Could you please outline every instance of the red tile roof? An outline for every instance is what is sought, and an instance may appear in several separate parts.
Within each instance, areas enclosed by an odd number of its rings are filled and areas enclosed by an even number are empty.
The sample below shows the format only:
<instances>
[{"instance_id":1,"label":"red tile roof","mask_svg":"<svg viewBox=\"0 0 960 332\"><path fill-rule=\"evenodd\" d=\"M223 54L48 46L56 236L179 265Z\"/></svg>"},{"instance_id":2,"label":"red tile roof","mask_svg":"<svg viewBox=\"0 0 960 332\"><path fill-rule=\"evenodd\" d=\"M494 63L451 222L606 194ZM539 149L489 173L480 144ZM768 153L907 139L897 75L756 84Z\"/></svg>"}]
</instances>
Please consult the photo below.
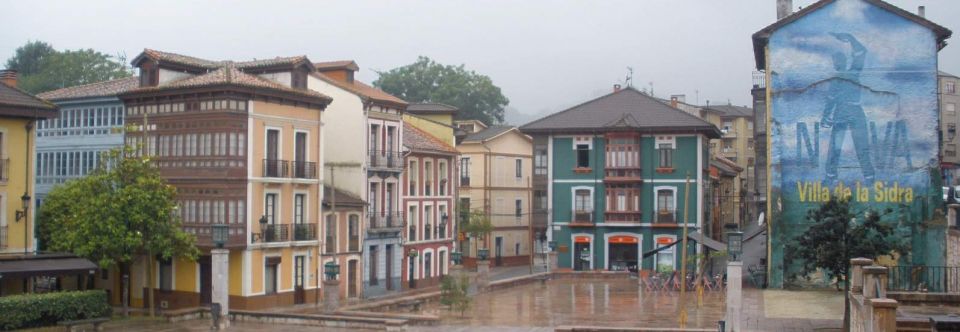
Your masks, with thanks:
<instances>
[{"instance_id":1,"label":"red tile roof","mask_svg":"<svg viewBox=\"0 0 960 332\"><path fill-rule=\"evenodd\" d=\"M142 87L132 90L132 92L139 92L176 89L226 85L266 89L305 96L323 99L329 102L331 98L321 93L311 90L306 89L302 90L288 87L264 78L242 72L231 62L223 62L224 65L213 71L202 75L187 77L182 79L173 81L154 87Z\"/></svg>"},{"instance_id":2,"label":"red tile roof","mask_svg":"<svg viewBox=\"0 0 960 332\"><path fill-rule=\"evenodd\" d=\"M146 57L155 61L162 62L170 62L187 66L211 69L215 69L220 65L218 61L213 61L169 52L165 52L151 49L144 49L143 53L131 62L135 64L139 62L142 57Z\"/></svg>"},{"instance_id":3,"label":"red tile roof","mask_svg":"<svg viewBox=\"0 0 960 332\"><path fill-rule=\"evenodd\" d=\"M422 130L407 122L404 122L403 129L403 145L408 148L414 151L419 152L457 153L456 149L438 138Z\"/></svg>"},{"instance_id":4,"label":"red tile roof","mask_svg":"<svg viewBox=\"0 0 960 332\"><path fill-rule=\"evenodd\" d=\"M330 77L318 72L313 72L311 75L341 88L349 91L364 98L368 98L375 101L388 104L400 108L406 108L407 102L384 91L355 80L351 83L331 78Z\"/></svg>"},{"instance_id":5,"label":"red tile roof","mask_svg":"<svg viewBox=\"0 0 960 332\"><path fill-rule=\"evenodd\" d=\"M299 56L285 57L276 57L272 59L264 59L249 61L237 62L235 67L242 69L251 69L268 67L279 66L296 66L302 64L306 64L310 67L314 66L304 54Z\"/></svg>"},{"instance_id":6,"label":"red tile roof","mask_svg":"<svg viewBox=\"0 0 960 332\"><path fill-rule=\"evenodd\" d=\"M348 69L355 71L359 70L359 66L352 60L340 60L336 61L332 61L320 62L314 63L314 67L318 70L321 70Z\"/></svg>"},{"instance_id":7,"label":"red tile roof","mask_svg":"<svg viewBox=\"0 0 960 332\"><path fill-rule=\"evenodd\" d=\"M38 94L37 97L49 100L59 100L98 97L103 97L114 96L134 89L139 87L139 75L129 77L94 83L59 89Z\"/></svg>"}]
</instances>

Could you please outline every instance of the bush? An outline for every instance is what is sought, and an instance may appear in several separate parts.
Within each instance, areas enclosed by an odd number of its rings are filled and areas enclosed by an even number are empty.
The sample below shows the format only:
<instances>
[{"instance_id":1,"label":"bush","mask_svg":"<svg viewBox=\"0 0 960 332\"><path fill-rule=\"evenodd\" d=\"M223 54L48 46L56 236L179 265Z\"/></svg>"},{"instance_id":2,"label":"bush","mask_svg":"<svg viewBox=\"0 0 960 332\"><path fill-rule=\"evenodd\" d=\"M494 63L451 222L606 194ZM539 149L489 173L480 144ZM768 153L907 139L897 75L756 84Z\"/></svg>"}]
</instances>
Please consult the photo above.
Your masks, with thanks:
<instances>
[{"instance_id":1,"label":"bush","mask_svg":"<svg viewBox=\"0 0 960 332\"><path fill-rule=\"evenodd\" d=\"M78 320L109 316L112 312L112 308L108 303L106 293L102 290L61 292L41 294L24 294L0 297L0 330L8 330L53 325L61 321Z\"/></svg>"}]
</instances>

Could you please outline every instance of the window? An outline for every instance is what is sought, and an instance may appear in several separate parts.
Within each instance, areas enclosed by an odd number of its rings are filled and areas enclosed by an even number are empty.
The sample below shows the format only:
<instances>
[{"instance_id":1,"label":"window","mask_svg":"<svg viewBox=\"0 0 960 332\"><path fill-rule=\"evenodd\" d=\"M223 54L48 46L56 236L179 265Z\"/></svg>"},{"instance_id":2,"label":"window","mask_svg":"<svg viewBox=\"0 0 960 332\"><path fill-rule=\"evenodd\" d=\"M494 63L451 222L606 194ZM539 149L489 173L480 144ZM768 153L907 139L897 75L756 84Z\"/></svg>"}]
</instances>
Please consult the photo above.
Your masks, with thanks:
<instances>
[{"instance_id":1,"label":"window","mask_svg":"<svg viewBox=\"0 0 960 332\"><path fill-rule=\"evenodd\" d=\"M328 214L326 217L325 226L325 253L330 254L336 253L336 216L332 214Z\"/></svg>"},{"instance_id":2,"label":"window","mask_svg":"<svg viewBox=\"0 0 960 332\"><path fill-rule=\"evenodd\" d=\"M657 208L658 212L663 213L672 213L674 210L674 204L673 195L674 191L669 189L658 189L657 192Z\"/></svg>"},{"instance_id":3,"label":"window","mask_svg":"<svg viewBox=\"0 0 960 332\"><path fill-rule=\"evenodd\" d=\"M955 83L953 82L945 82L944 87L944 92L946 93L953 94L956 92L955 87Z\"/></svg>"},{"instance_id":4,"label":"window","mask_svg":"<svg viewBox=\"0 0 960 332\"><path fill-rule=\"evenodd\" d=\"M516 199L515 202L515 216L518 220L521 218L522 212L522 200L520 199Z\"/></svg>"},{"instance_id":5,"label":"window","mask_svg":"<svg viewBox=\"0 0 960 332\"><path fill-rule=\"evenodd\" d=\"M348 226L349 232L349 246L348 251L355 252L359 251L359 215L353 214L349 216L349 222Z\"/></svg>"},{"instance_id":6,"label":"window","mask_svg":"<svg viewBox=\"0 0 960 332\"><path fill-rule=\"evenodd\" d=\"M271 262L268 257L267 263L265 264L264 275L265 290L264 290L266 294L273 294L277 293L278 271L278 264Z\"/></svg>"},{"instance_id":7,"label":"window","mask_svg":"<svg viewBox=\"0 0 960 332\"><path fill-rule=\"evenodd\" d=\"M673 148L672 144L659 144L659 168L673 168L673 163L672 156Z\"/></svg>"},{"instance_id":8,"label":"window","mask_svg":"<svg viewBox=\"0 0 960 332\"><path fill-rule=\"evenodd\" d=\"M370 285L378 285L377 271L378 265L378 251L377 253L378 245L371 245L369 248L369 260L370 258L369 266L369 270L368 268L369 274L368 279Z\"/></svg>"},{"instance_id":9,"label":"window","mask_svg":"<svg viewBox=\"0 0 960 332\"><path fill-rule=\"evenodd\" d=\"M432 188L433 170L431 161L425 161L424 164L424 195L429 197L432 193Z\"/></svg>"},{"instance_id":10,"label":"window","mask_svg":"<svg viewBox=\"0 0 960 332\"><path fill-rule=\"evenodd\" d=\"M161 259L157 262L159 263L159 267L158 271L159 275L159 289L162 291L171 291L173 287L172 282L172 261L169 259Z\"/></svg>"},{"instance_id":11,"label":"window","mask_svg":"<svg viewBox=\"0 0 960 332\"><path fill-rule=\"evenodd\" d=\"M547 196L544 190L535 190L533 194L534 198L534 209L538 211L547 209Z\"/></svg>"},{"instance_id":12,"label":"window","mask_svg":"<svg viewBox=\"0 0 960 332\"><path fill-rule=\"evenodd\" d=\"M461 179L460 184L464 186L470 186L470 157L464 157L460 159L460 175Z\"/></svg>"},{"instance_id":13,"label":"window","mask_svg":"<svg viewBox=\"0 0 960 332\"><path fill-rule=\"evenodd\" d=\"M425 206L424 209L424 217L423 215L424 223L423 234L424 240L431 240L431 236L433 232L433 224L432 222L433 210L432 206Z\"/></svg>"},{"instance_id":14,"label":"window","mask_svg":"<svg viewBox=\"0 0 960 332\"><path fill-rule=\"evenodd\" d=\"M674 270L674 263L675 259L674 250L675 246L671 246L658 252L656 260L657 264L656 268L658 272L669 272ZM662 237L657 239L657 248L659 248L670 245L673 241L673 240L669 238L664 238Z\"/></svg>"},{"instance_id":15,"label":"window","mask_svg":"<svg viewBox=\"0 0 960 332\"><path fill-rule=\"evenodd\" d=\"M617 193L616 200L616 211L627 211L627 207L626 204L627 200L626 197L626 193L621 191Z\"/></svg>"},{"instance_id":16,"label":"window","mask_svg":"<svg viewBox=\"0 0 960 332\"><path fill-rule=\"evenodd\" d=\"M409 206L408 218L409 228L408 241L418 241L417 234L417 230L419 223L417 206Z\"/></svg>"},{"instance_id":17,"label":"window","mask_svg":"<svg viewBox=\"0 0 960 332\"><path fill-rule=\"evenodd\" d=\"M589 144L576 144L577 162L577 168L590 168L589 151Z\"/></svg>"},{"instance_id":18,"label":"window","mask_svg":"<svg viewBox=\"0 0 960 332\"><path fill-rule=\"evenodd\" d=\"M956 104L954 103L945 103L944 106L944 111L945 111L947 115L951 115L952 116L956 115Z\"/></svg>"},{"instance_id":19,"label":"window","mask_svg":"<svg viewBox=\"0 0 960 332\"><path fill-rule=\"evenodd\" d=\"M391 127L387 127L387 136L386 149L387 153L393 153L395 144L394 141L395 133L394 135L395 129L395 127L389 126ZM388 158L392 158L394 156L388 156Z\"/></svg>"},{"instance_id":20,"label":"window","mask_svg":"<svg viewBox=\"0 0 960 332\"><path fill-rule=\"evenodd\" d=\"M723 128L722 128L724 133L727 133L732 131L733 125L732 121L724 121L723 124Z\"/></svg>"},{"instance_id":21,"label":"window","mask_svg":"<svg viewBox=\"0 0 960 332\"><path fill-rule=\"evenodd\" d=\"M295 194L294 211L294 224L300 225L304 223L304 212L305 194Z\"/></svg>"},{"instance_id":22,"label":"window","mask_svg":"<svg viewBox=\"0 0 960 332\"><path fill-rule=\"evenodd\" d=\"M369 148L371 151L371 155L373 155L378 151L380 147L380 143L379 136L380 129L379 125L370 125L369 144Z\"/></svg>"},{"instance_id":23,"label":"window","mask_svg":"<svg viewBox=\"0 0 960 332\"><path fill-rule=\"evenodd\" d=\"M534 174L537 175L547 175L547 150L539 146L534 152L534 161L535 165Z\"/></svg>"},{"instance_id":24,"label":"window","mask_svg":"<svg viewBox=\"0 0 960 332\"><path fill-rule=\"evenodd\" d=\"M580 212L588 212L592 211L592 203L590 198L591 194L590 190L586 189L576 189L575 192L575 211Z\"/></svg>"},{"instance_id":25,"label":"window","mask_svg":"<svg viewBox=\"0 0 960 332\"><path fill-rule=\"evenodd\" d=\"M447 163L445 160L441 160L438 162L439 168L439 183L438 195L443 196L447 195L448 178Z\"/></svg>"},{"instance_id":26,"label":"window","mask_svg":"<svg viewBox=\"0 0 960 332\"><path fill-rule=\"evenodd\" d=\"M423 262L424 266L424 278L428 278L432 276L431 266L432 258L432 253L428 252L424 254Z\"/></svg>"},{"instance_id":27,"label":"window","mask_svg":"<svg viewBox=\"0 0 960 332\"><path fill-rule=\"evenodd\" d=\"M519 179L522 178L522 159L516 159L515 162L515 177Z\"/></svg>"},{"instance_id":28,"label":"window","mask_svg":"<svg viewBox=\"0 0 960 332\"><path fill-rule=\"evenodd\" d=\"M947 136L947 140L953 140L956 136L957 129L956 128L956 124L952 123L948 123Z\"/></svg>"},{"instance_id":29,"label":"window","mask_svg":"<svg viewBox=\"0 0 960 332\"><path fill-rule=\"evenodd\" d=\"M277 197L277 193L268 193L265 197L265 207L264 214L267 218L268 224L272 225L276 224L276 215Z\"/></svg>"},{"instance_id":30,"label":"window","mask_svg":"<svg viewBox=\"0 0 960 332\"><path fill-rule=\"evenodd\" d=\"M418 163L412 159L409 163L409 170L408 174L409 188L408 194L411 196L416 196L417 189L418 185L418 180L419 172Z\"/></svg>"}]
</instances>

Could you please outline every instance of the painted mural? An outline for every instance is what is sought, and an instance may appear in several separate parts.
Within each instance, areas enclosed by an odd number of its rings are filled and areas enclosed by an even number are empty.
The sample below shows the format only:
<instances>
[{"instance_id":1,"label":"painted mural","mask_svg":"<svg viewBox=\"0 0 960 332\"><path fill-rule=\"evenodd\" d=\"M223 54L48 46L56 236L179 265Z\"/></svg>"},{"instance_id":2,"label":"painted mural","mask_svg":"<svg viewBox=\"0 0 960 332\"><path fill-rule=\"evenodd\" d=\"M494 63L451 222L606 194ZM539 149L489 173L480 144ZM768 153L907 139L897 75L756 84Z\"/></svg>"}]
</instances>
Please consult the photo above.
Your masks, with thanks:
<instances>
[{"instance_id":1,"label":"painted mural","mask_svg":"<svg viewBox=\"0 0 960 332\"><path fill-rule=\"evenodd\" d=\"M862 208L896 208L902 212L893 217L904 219L902 233L912 233L909 221L921 222L929 218L932 204L939 204L938 186L930 176L938 172L937 49L934 33L927 28L861 0L838 0L775 31L770 37L768 55L772 132L771 179L774 193L780 196L774 203L783 226L775 235L776 243L784 243L804 230L806 211L833 197L847 198ZM778 264L784 264L783 246L773 252L775 279Z\"/></svg>"}]
</instances>

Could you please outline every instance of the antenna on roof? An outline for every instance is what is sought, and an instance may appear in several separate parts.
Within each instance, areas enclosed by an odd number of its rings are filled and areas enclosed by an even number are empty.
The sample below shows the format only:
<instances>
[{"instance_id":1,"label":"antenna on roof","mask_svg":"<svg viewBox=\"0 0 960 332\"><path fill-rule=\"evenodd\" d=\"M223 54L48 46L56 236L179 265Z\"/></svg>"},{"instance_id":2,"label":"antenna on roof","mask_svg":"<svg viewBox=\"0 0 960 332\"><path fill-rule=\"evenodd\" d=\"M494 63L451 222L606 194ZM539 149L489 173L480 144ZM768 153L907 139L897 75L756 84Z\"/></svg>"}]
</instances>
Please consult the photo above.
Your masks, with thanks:
<instances>
[{"instance_id":1,"label":"antenna on roof","mask_svg":"<svg viewBox=\"0 0 960 332\"><path fill-rule=\"evenodd\" d=\"M650 96L655 96L654 93L654 84L651 80L651 82L649 82L649 88L650 86L649 92L650 90Z\"/></svg>"},{"instance_id":2,"label":"antenna on roof","mask_svg":"<svg viewBox=\"0 0 960 332\"><path fill-rule=\"evenodd\" d=\"M627 87L632 87L633 77L633 68L628 66L627 69L628 73L625 79L625 82L624 82Z\"/></svg>"}]
</instances>

